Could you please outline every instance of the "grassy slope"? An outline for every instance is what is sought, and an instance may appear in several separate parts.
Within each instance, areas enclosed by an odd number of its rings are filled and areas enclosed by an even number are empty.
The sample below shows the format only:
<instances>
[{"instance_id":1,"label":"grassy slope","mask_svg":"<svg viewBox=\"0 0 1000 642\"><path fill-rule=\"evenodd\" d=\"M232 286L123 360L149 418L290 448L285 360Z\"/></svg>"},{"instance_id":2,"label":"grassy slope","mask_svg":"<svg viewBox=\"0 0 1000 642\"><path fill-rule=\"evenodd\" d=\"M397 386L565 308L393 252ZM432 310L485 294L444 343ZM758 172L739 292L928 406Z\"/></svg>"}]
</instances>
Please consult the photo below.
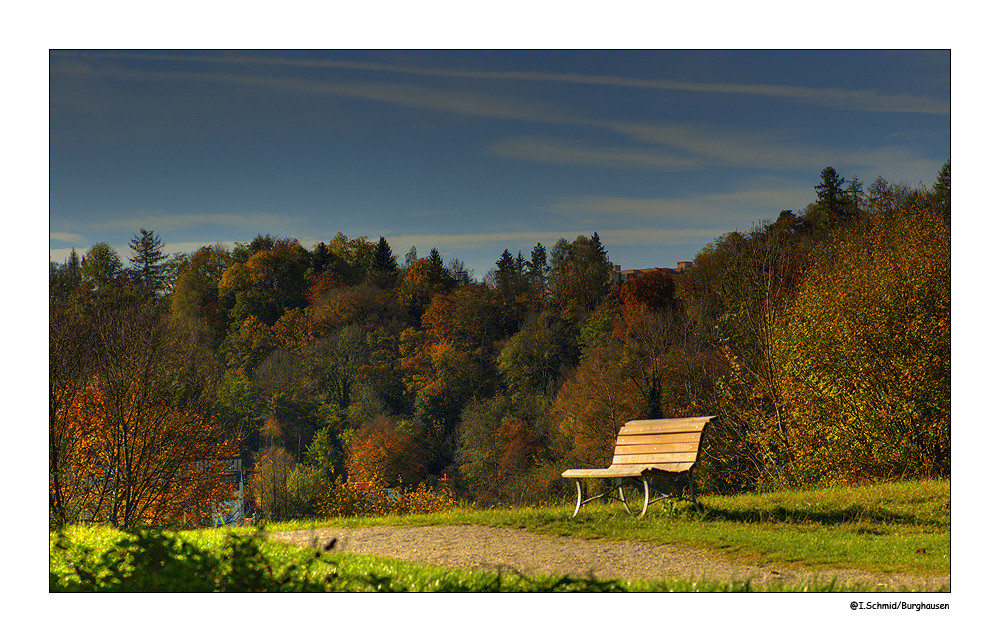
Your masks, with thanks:
<instances>
[{"instance_id":1,"label":"grassy slope","mask_svg":"<svg viewBox=\"0 0 1000 642\"><path fill-rule=\"evenodd\" d=\"M383 524L475 524L522 528L535 532L586 538L635 539L657 543L679 544L717 550L738 561L784 564L813 568L853 568L885 572L948 573L950 569L950 480L937 480L740 495L699 497L706 509L700 514L688 502L667 500L653 505L644 520L627 515L619 502L588 504L577 517L571 520L572 506L503 510L456 510L451 513L374 519L350 519L273 524L268 529L285 530L329 525L356 526Z\"/></svg>"},{"instance_id":2,"label":"grassy slope","mask_svg":"<svg viewBox=\"0 0 1000 642\"><path fill-rule=\"evenodd\" d=\"M326 526L469 524L522 528L535 532L588 538L633 539L714 549L741 561L764 561L818 568L851 567L879 571L948 573L950 561L950 481L933 481L793 491L755 495L702 498L707 510L698 514L687 502L654 504L645 520L626 515L620 504L590 504L573 520L570 506L488 511L465 509L442 514L402 517L271 524L269 531ZM50 589L54 591L474 591L749 591L749 584L677 581L659 582L607 582L550 577L526 578L514 575L449 570L369 556L327 553L240 535L249 529L224 529L175 533L143 532L126 534L106 527L78 528L50 535ZM766 588L762 590L858 591L867 587L805 585Z\"/></svg>"}]
</instances>

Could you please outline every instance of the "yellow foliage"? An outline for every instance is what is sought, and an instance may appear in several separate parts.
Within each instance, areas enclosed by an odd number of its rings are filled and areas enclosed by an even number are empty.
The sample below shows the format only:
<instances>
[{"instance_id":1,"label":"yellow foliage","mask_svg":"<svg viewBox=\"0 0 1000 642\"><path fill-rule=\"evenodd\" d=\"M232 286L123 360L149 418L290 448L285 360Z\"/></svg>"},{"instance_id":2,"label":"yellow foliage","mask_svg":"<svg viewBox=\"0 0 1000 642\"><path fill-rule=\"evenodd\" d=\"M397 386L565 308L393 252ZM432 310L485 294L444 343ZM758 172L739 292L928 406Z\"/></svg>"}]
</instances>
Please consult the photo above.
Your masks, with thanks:
<instances>
[{"instance_id":1,"label":"yellow foliage","mask_svg":"<svg viewBox=\"0 0 1000 642\"><path fill-rule=\"evenodd\" d=\"M788 434L792 475L804 480L855 481L947 474L950 466L950 236L948 222L925 207L914 206L895 217L880 216L865 229L845 234L818 256L788 314L777 341L782 363L782 391L792 424Z\"/></svg>"},{"instance_id":2,"label":"yellow foliage","mask_svg":"<svg viewBox=\"0 0 1000 642\"><path fill-rule=\"evenodd\" d=\"M328 483L318 496L317 509L322 517L357 516L375 516L421 514L447 511L455 506L455 499L447 478L440 479L436 490L421 483L411 490L401 485L393 489L378 475L364 482L346 481L339 477L333 483Z\"/></svg>"}]
</instances>

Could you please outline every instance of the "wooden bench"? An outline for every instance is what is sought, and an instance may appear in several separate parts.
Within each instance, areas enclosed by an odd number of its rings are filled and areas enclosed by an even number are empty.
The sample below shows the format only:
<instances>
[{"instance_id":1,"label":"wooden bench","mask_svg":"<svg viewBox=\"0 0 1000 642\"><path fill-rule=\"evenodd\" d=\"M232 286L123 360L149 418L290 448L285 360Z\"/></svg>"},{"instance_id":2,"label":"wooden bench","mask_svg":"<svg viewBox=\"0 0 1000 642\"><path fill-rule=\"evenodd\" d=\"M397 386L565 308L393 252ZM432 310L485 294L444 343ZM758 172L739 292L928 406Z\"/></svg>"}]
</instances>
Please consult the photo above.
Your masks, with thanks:
<instances>
[{"instance_id":1,"label":"wooden bench","mask_svg":"<svg viewBox=\"0 0 1000 642\"><path fill-rule=\"evenodd\" d=\"M701 506L697 503L694 473L701 447L703 429L715 416L630 421L621 428L618 435L611 465L604 469L570 469L563 472L562 477L575 479L577 491L577 501L573 517L577 515L583 505L617 491L617 499L623 503L628 513L632 512L625 498L623 487L625 483L643 484L644 502L639 518L645 515L650 504L670 496L651 485L652 478L661 477L671 479L679 484L686 481L692 501L700 511ZM585 483L587 479L606 479L617 479L617 485L609 491L592 497L585 498ZM650 496L651 489L659 495L651 501ZM677 493L678 499L683 494L682 486Z\"/></svg>"}]
</instances>

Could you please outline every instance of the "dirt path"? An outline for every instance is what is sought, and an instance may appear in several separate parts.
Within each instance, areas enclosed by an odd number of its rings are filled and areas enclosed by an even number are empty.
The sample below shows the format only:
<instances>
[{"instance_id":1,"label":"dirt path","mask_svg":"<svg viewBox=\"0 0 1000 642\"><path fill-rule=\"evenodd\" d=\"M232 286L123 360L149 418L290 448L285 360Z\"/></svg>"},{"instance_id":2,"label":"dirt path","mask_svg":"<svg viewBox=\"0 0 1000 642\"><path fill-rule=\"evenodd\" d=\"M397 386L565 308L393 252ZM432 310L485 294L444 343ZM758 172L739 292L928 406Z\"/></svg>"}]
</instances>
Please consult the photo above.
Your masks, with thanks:
<instances>
[{"instance_id":1,"label":"dirt path","mask_svg":"<svg viewBox=\"0 0 1000 642\"><path fill-rule=\"evenodd\" d=\"M324 545L336 537L336 551L375 555L452 568L554 575L593 576L602 579L642 579L687 578L726 581L750 581L757 585L780 582L800 583L812 580L827 582L835 578L841 583L859 583L896 590L933 590L950 586L950 575L881 574L849 569L833 571L806 571L776 566L756 566L733 563L716 554L682 547L630 541L589 540L536 534L521 530L472 525L447 526L337 528L269 533L272 539L303 546Z\"/></svg>"}]
</instances>

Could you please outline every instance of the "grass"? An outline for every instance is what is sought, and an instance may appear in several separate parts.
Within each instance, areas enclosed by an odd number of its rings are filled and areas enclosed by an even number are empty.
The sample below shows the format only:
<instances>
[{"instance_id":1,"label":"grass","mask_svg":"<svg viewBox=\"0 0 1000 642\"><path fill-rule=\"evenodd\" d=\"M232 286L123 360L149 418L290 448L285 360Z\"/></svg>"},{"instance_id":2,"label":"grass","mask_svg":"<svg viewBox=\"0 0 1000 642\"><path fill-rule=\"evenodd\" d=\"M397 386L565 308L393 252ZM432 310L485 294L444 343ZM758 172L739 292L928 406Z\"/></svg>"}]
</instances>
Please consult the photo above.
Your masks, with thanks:
<instances>
[{"instance_id":1,"label":"grass","mask_svg":"<svg viewBox=\"0 0 1000 642\"><path fill-rule=\"evenodd\" d=\"M944 574L950 570L950 481L940 480L853 487L838 487L725 497L701 496L705 511L695 511L689 502L668 500L653 505L644 520L627 515L619 503L587 505L575 519L570 505L501 510L458 509L447 513L399 517L304 520L265 525L266 530L295 530L334 526L478 524L566 536L670 543L717 551L738 562L782 564L807 569L857 568L871 571ZM179 532L141 531L122 532L100 527L77 527L50 534L50 591L425 591L470 592L653 591L865 591L868 587L825 584L786 585L759 587L741 583L677 581L608 581L544 576L526 577L513 573L458 571L375 557L293 547L259 537L254 529L242 528Z\"/></svg>"},{"instance_id":2,"label":"grass","mask_svg":"<svg viewBox=\"0 0 1000 642\"><path fill-rule=\"evenodd\" d=\"M867 591L867 587L827 584L808 584L759 587L746 582L677 580L660 582L547 576L525 576L515 573L452 570L366 555L345 554L284 545L255 535L222 530L171 533L153 530L118 531L107 527L73 527L50 537L50 591L59 592L470 592L789 592Z\"/></svg>"},{"instance_id":3,"label":"grass","mask_svg":"<svg viewBox=\"0 0 1000 642\"><path fill-rule=\"evenodd\" d=\"M498 510L458 509L444 514L290 522L266 525L269 530L294 530L333 526L468 524L521 528L532 532L589 539L638 540L662 544L678 544L720 552L734 561L749 563L769 563L816 570L853 568L875 572L942 574L950 572L950 480L933 480L858 486L845 486L732 496L699 496L705 510L697 512L690 502L667 500L652 505L646 517L640 520L627 514L619 502L589 504L573 519L571 501L559 506Z\"/></svg>"}]
</instances>

